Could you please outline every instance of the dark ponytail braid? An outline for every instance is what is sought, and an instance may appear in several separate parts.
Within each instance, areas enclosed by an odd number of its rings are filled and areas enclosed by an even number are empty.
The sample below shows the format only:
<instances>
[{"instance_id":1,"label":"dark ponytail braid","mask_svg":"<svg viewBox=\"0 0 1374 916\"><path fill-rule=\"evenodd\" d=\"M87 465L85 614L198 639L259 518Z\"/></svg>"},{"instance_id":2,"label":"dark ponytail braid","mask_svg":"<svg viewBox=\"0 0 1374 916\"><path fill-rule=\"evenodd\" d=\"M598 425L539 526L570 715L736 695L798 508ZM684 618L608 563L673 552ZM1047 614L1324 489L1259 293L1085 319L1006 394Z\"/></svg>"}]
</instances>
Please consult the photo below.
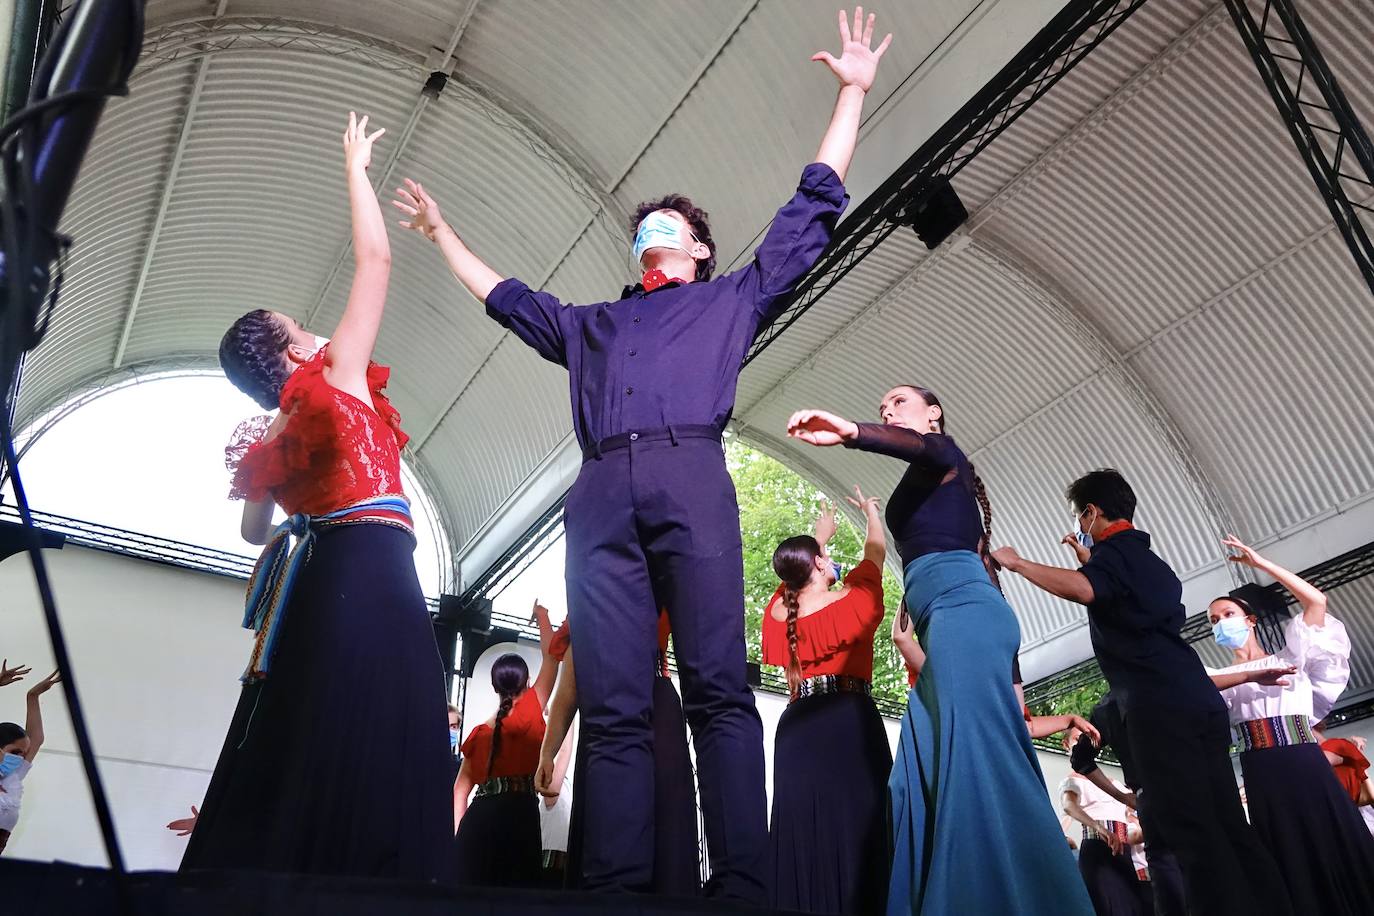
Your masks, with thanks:
<instances>
[{"instance_id":1,"label":"dark ponytail braid","mask_svg":"<svg viewBox=\"0 0 1374 916\"><path fill-rule=\"evenodd\" d=\"M492 741L487 764L487 776L491 779L491 770L498 755L501 743L503 721L511 712L516 698L528 687L529 671L523 657L515 653L508 653L497 658L493 665L491 677L493 688L501 699L492 729Z\"/></svg>"},{"instance_id":2,"label":"dark ponytail braid","mask_svg":"<svg viewBox=\"0 0 1374 916\"><path fill-rule=\"evenodd\" d=\"M258 309L241 316L223 336L219 348L219 361L225 375L234 386L249 396L264 409L273 410L279 408L282 389L292 371L283 355L291 342L290 333L282 321L269 310Z\"/></svg>"},{"instance_id":3,"label":"dark ponytail braid","mask_svg":"<svg viewBox=\"0 0 1374 916\"><path fill-rule=\"evenodd\" d=\"M821 555L821 548L815 537L808 535L799 535L782 541L775 550L773 558L773 567L783 586L782 600L787 611L787 633L789 657L786 673L790 693L795 697L802 679L802 671L798 651L797 625L799 614L799 592L810 581L815 565L815 559Z\"/></svg>"}]
</instances>

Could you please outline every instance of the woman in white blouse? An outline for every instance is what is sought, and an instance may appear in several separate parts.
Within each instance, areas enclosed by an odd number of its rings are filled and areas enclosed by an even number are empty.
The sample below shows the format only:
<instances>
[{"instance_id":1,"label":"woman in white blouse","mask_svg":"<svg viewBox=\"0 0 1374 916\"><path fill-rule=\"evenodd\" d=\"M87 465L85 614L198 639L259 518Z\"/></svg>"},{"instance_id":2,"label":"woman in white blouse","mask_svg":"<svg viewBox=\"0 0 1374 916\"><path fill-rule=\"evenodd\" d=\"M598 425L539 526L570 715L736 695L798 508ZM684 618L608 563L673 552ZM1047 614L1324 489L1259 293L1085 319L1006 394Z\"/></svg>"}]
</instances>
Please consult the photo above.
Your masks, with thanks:
<instances>
[{"instance_id":1,"label":"woman in white blouse","mask_svg":"<svg viewBox=\"0 0 1374 916\"><path fill-rule=\"evenodd\" d=\"M1143 850L1143 838L1138 822L1132 822L1127 807L1084 777L1071 773L1058 785L1062 810L1083 827L1078 864L1097 916L1147 916L1153 909L1147 886L1142 886L1134 859L1137 850Z\"/></svg>"},{"instance_id":2,"label":"woman in white blouse","mask_svg":"<svg viewBox=\"0 0 1374 916\"><path fill-rule=\"evenodd\" d=\"M1328 614L1324 594L1299 576L1271 562L1232 536L1222 542L1239 553L1230 560L1267 573L1295 597L1302 612L1286 623L1284 648L1275 653L1265 652L1256 636L1256 611L1240 598L1220 597L1209 605L1208 614L1217 643L1233 651L1234 664L1220 669L1207 669L1227 702L1245 784L1250 819L1282 871L1296 912L1338 916L1374 913L1374 841L1336 779L1311 727L1331 710L1349 679L1350 642L1342 622Z\"/></svg>"}]
</instances>

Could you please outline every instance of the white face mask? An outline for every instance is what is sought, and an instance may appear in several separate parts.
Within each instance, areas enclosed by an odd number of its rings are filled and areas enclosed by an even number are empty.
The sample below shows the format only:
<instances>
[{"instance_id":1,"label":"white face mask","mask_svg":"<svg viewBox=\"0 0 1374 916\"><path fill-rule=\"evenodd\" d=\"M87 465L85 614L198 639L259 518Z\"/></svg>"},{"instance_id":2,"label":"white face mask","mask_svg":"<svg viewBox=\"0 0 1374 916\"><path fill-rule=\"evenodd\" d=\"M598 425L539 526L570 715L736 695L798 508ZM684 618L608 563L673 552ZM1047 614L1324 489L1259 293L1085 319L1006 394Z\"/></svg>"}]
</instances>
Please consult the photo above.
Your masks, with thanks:
<instances>
[{"instance_id":1,"label":"white face mask","mask_svg":"<svg viewBox=\"0 0 1374 916\"><path fill-rule=\"evenodd\" d=\"M633 245L632 253L638 264L647 250L653 248L669 248L682 251L690 254L690 250L680 241L682 225L671 217L663 213L656 211L649 214L639 225Z\"/></svg>"}]
</instances>

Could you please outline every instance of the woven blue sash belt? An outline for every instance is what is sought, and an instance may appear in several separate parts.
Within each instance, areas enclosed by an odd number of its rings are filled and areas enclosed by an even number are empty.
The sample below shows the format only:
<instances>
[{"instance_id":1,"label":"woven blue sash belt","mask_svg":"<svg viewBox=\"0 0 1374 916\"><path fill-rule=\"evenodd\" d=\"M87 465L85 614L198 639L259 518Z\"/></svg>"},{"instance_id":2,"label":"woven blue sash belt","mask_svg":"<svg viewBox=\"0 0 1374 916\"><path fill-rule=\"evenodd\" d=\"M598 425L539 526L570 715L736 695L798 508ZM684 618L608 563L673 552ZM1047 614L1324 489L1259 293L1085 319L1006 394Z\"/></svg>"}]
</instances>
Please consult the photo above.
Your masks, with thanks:
<instances>
[{"instance_id":1,"label":"woven blue sash belt","mask_svg":"<svg viewBox=\"0 0 1374 916\"><path fill-rule=\"evenodd\" d=\"M374 523L387 524L414 532L408 502L403 496L381 496L359 502L327 514L312 517L301 513L293 515L275 529L256 564L249 582L243 627L254 630L257 635L247 669L241 677L242 682L247 683L266 678L296 577L308 560L319 529L347 524ZM298 539L293 549L290 543L293 534Z\"/></svg>"}]
</instances>

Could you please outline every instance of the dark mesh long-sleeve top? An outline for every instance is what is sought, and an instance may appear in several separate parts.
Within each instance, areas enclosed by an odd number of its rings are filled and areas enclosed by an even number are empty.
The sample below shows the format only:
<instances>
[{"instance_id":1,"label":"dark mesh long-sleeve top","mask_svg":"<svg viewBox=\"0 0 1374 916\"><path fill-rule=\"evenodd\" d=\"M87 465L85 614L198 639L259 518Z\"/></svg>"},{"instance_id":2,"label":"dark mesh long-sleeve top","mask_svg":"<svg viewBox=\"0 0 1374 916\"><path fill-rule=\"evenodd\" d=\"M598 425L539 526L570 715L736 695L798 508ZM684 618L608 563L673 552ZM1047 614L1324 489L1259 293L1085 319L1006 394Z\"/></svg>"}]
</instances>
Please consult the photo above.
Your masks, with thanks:
<instances>
[{"instance_id":1,"label":"dark mesh long-sleeve top","mask_svg":"<svg viewBox=\"0 0 1374 916\"><path fill-rule=\"evenodd\" d=\"M909 467L888 500L885 513L886 523L896 540L903 567L918 557L929 553L962 550L977 552L983 532L981 517L975 495L971 465L951 438L942 434L922 434L906 428L879 424L857 424L859 432L857 439L844 443L847 447L897 458L909 462Z\"/></svg>"}]
</instances>

